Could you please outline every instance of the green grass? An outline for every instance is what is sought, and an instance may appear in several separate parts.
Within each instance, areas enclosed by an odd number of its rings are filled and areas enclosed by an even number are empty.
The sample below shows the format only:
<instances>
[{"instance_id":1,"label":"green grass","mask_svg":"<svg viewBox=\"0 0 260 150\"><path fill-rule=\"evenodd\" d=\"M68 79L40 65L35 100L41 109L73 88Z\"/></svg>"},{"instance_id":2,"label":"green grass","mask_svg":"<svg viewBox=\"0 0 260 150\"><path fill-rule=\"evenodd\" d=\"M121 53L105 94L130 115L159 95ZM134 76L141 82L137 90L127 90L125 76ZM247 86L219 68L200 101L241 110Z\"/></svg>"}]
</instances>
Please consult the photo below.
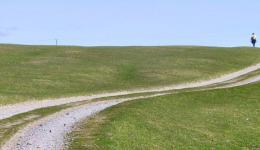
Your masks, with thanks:
<instances>
[{"instance_id":1,"label":"green grass","mask_svg":"<svg viewBox=\"0 0 260 150\"><path fill-rule=\"evenodd\" d=\"M103 92L108 91L112 91L142 87L158 86L185 82L208 78L240 69L247 66L260 62L260 50L249 48L220 48L198 47L126 47L69 47L37 46L5 45L0 45L0 104L14 103L34 99L39 99L81 95Z\"/></svg>"},{"instance_id":2,"label":"green grass","mask_svg":"<svg viewBox=\"0 0 260 150\"><path fill-rule=\"evenodd\" d=\"M143 100L133 101L119 105L102 112L81 125L78 130L71 135L72 139L70 149L104 149L108 150L135 149L152 149L156 150L161 149L179 149L183 150L188 149L209 150L236 150L240 149L251 150L255 150L260 149L260 96L260 83L257 84L228 89L215 90L195 92L182 93Z\"/></svg>"}]
</instances>

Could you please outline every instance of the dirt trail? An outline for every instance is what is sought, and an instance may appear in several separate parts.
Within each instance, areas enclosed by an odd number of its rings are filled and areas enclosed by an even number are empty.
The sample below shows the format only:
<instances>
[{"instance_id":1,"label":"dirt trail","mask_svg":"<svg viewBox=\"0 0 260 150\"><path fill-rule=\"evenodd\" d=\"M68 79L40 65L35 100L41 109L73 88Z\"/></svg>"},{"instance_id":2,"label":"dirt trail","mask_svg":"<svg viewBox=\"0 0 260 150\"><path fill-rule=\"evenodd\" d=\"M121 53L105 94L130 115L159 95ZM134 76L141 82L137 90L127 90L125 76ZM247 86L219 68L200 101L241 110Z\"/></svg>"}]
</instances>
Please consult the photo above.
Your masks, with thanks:
<instances>
[{"instance_id":1,"label":"dirt trail","mask_svg":"<svg viewBox=\"0 0 260 150\"><path fill-rule=\"evenodd\" d=\"M240 86L246 85L252 83L259 82L260 80L260 75L254 77L252 77L248 79L238 82L229 84L215 88L217 89L218 88L219 89L224 88L228 88Z\"/></svg>"},{"instance_id":2,"label":"dirt trail","mask_svg":"<svg viewBox=\"0 0 260 150\"><path fill-rule=\"evenodd\" d=\"M35 150L39 149L44 150L56 150L67 149L65 144L66 140L66 135L72 131L76 123L80 122L88 117L105 109L124 102L138 99L155 97L169 94L171 93L162 93L158 94L146 96L142 96L130 98L126 98L111 100L95 102L88 104L72 108L67 109L49 116L33 123L28 126L24 129L17 133L1 148L4 150L29 150L27 149ZM252 77L248 79L244 80L228 85L217 87L215 88L225 88L239 86L260 81L260 76L255 76L257 77Z\"/></svg>"},{"instance_id":3,"label":"dirt trail","mask_svg":"<svg viewBox=\"0 0 260 150\"><path fill-rule=\"evenodd\" d=\"M10 105L0 106L0 120L8 118L13 116L19 114L23 113L42 108L61 105L70 103L75 102L92 100L98 98L102 98L114 96L121 96L125 95L141 93L154 92L160 92L172 90L176 90L183 89L201 87L210 85L227 81L247 74L256 70L260 69L260 63L255 65L254 65L233 73L222 76L218 78L204 81L189 83L174 85L161 87L157 87L144 89L138 89L127 91L121 91L108 93L100 94L89 96L83 96L73 97L54 99L36 101L32 101L21 103Z\"/></svg>"},{"instance_id":4,"label":"dirt trail","mask_svg":"<svg viewBox=\"0 0 260 150\"><path fill-rule=\"evenodd\" d=\"M66 134L73 130L75 123L76 123L94 114L107 108L118 104L123 102L137 99L148 98L162 95L166 95L168 93L162 93L164 94L159 94L147 96L142 96L131 98L127 98L105 101L95 102L72 108L70 108L54 114L48 117L44 118L29 125L27 127L20 131L7 142L2 148L2 150L38 150L36 149L45 150L61 150L66 148L64 144L66 140Z\"/></svg>"},{"instance_id":5,"label":"dirt trail","mask_svg":"<svg viewBox=\"0 0 260 150\"><path fill-rule=\"evenodd\" d=\"M161 93L147 96L143 96L128 98L110 100L94 102L80 106L75 107L67 109L49 116L33 123L29 125L24 129L15 134L2 148L4 150L26 150L30 149L53 150L66 149L66 145L64 144L66 141L66 135L72 131L76 123L77 123L105 109L124 102L138 99L154 97L164 95L171 94L169 93ZM244 85L260 81L260 75L252 77L233 83L217 87L214 87L214 89L221 88L227 88Z\"/></svg>"}]
</instances>

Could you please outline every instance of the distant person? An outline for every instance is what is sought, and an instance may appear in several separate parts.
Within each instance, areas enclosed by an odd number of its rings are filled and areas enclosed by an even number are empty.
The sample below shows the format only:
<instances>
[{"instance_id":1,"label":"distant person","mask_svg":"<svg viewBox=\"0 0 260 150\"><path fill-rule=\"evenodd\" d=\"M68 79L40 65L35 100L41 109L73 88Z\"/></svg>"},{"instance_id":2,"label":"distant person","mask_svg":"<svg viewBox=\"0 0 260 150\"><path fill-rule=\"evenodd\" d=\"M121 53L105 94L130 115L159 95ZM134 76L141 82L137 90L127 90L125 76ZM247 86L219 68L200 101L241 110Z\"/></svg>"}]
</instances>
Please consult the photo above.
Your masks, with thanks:
<instances>
[{"instance_id":1,"label":"distant person","mask_svg":"<svg viewBox=\"0 0 260 150\"><path fill-rule=\"evenodd\" d=\"M257 41L255 33L252 33L251 40L252 45L253 43L253 47L255 47Z\"/></svg>"}]
</instances>

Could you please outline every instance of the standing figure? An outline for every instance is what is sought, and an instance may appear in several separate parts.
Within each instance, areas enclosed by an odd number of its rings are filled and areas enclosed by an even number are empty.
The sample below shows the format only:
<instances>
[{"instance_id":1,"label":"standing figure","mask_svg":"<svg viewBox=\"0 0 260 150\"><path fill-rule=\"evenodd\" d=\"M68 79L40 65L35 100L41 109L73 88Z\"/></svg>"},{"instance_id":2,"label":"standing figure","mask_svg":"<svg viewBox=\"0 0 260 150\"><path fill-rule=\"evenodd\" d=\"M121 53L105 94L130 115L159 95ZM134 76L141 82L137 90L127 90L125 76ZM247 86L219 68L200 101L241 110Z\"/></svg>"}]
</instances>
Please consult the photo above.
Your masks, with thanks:
<instances>
[{"instance_id":1,"label":"standing figure","mask_svg":"<svg viewBox=\"0 0 260 150\"><path fill-rule=\"evenodd\" d=\"M255 33L252 33L251 40L251 42L253 46L254 48L256 43L257 42Z\"/></svg>"}]
</instances>

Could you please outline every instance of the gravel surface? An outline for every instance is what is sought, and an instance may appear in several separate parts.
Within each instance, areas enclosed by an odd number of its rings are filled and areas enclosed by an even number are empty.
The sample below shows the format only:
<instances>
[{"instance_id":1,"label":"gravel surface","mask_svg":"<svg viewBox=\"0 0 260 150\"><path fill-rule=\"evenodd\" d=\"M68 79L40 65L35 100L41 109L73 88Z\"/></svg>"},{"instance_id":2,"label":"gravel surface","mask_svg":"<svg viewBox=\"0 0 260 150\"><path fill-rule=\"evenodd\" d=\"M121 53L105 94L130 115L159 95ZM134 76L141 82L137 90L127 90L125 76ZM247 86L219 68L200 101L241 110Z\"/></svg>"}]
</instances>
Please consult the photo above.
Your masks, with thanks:
<instances>
[{"instance_id":1,"label":"gravel surface","mask_svg":"<svg viewBox=\"0 0 260 150\"><path fill-rule=\"evenodd\" d=\"M260 81L260 75L254 77L252 77L245 80L240 81L235 83L233 83L226 85L218 87L219 88L228 88L240 86L246 85L251 83L255 83Z\"/></svg>"},{"instance_id":2,"label":"gravel surface","mask_svg":"<svg viewBox=\"0 0 260 150\"><path fill-rule=\"evenodd\" d=\"M59 150L66 149L65 143L66 139L66 135L72 131L76 123L91 116L96 113L107 108L123 102L137 99L155 97L155 96L166 95L167 93L159 94L148 96L142 96L131 98L120 99L107 101L103 101L95 102L73 108L70 108L54 114L45 118L39 120L29 125L24 129L15 134L2 148L4 150L38 150L36 149L45 150Z\"/></svg>"},{"instance_id":3,"label":"gravel surface","mask_svg":"<svg viewBox=\"0 0 260 150\"><path fill-rule=\"evenodd\" d=\"M56 106L70 103L75 102L91 100L93 99L114 96L119 96L133 94L151 92L161 92L171 90L173 90L191 88L200 87L214 84L230 80L249 73L257 70L260 69L260 64L255 65L244 69L218 78L205 81L175 85L162 87L153 88L141 89L137 89L129 91L123 91L100 94L89 96L83 96L64 98L55 99L43 100L38 100L21 103L10 105L0 106L0 120L8 118L13 116L19 114L31 111L36 109L49 107L54 106Z\"/></svg>"}]
</instances>

